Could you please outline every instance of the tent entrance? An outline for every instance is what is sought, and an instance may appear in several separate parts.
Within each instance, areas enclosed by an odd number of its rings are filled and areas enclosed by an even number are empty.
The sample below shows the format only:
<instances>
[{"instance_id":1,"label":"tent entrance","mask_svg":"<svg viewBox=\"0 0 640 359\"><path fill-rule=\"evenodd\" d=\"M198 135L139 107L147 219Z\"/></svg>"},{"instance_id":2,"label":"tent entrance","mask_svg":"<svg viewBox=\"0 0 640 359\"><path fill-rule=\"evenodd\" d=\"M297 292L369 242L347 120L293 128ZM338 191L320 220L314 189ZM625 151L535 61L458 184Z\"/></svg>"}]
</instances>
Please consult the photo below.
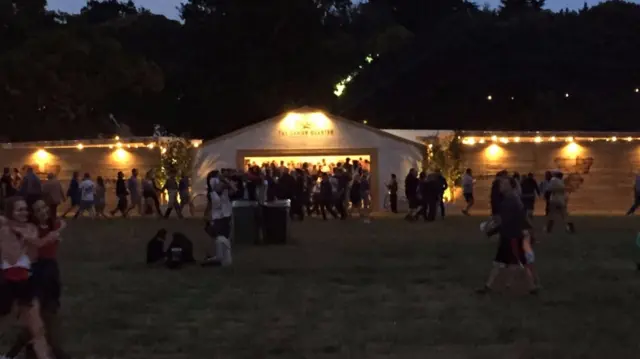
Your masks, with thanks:
<instances>
[{"instance_id":1,"label":"tent entrance","mask_svg":"<svg viewBox=\"0 0 640 359\"><path fill-rule=\"evenodd\" d=\"M301 168L303 163L308 163L311 169L316 165L316 170L321 171L329 170L339 163L344 163L346 158L350 158L352 162L357 161L368 162L368 169L371 176L370 186L371 184L372 209L376 211L381 209L381 204L384 199L379 197L379 185L380 181L378 167L378 150L375 148L365 148L361 149L333 149L291 150L238 150L236 160L238 169L245 169L250 165L256 165L261 167L263 164L275 162L278 167L283 160L286 167Z\"/></svg>"}]
</instances>

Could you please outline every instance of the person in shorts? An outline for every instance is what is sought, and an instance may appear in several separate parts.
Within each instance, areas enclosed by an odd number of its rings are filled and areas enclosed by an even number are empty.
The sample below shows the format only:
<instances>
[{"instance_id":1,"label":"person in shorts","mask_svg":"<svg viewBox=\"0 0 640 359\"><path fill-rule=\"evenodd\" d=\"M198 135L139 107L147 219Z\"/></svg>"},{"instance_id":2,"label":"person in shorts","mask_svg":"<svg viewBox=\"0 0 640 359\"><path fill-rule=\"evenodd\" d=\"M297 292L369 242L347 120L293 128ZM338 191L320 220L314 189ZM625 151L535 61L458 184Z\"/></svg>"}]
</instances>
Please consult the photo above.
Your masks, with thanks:
<instances>
[{"instance_id":1,"label":"person in shorts","mask_svg":"<svg viewBox=\"0 0 640 359\"><path fill-rule=\"evenodd\" d=\"M94 202L95 198L96 186L94 182L92 181L89 173L85 173L84 177L82 181L79 185L80 196L80 205L78 210L74 216L74 219L76 219L86 211L88 211L91 217L95 217L95 213Z\"/></svg>"},{"instance_id":2,"label":"person in shorts","mask_svg":"<svg viewBox=\"0 0 640 359\"><path fill-rule=\"evenodd\" d=\"M498 246L491 271L484 287L477 292L481 294L487 293L493 290L497 278L503 274L508 275L505 282L509 284L514 268L524 268L528 286L531 294L537 294L538 290L532 267L534 259L531 247L530 226L525 208L516 192L517 185L514 179L502 176L499 180L499 185L502 196L499 211L500 221Z\"/></svg>"}]
</instances>

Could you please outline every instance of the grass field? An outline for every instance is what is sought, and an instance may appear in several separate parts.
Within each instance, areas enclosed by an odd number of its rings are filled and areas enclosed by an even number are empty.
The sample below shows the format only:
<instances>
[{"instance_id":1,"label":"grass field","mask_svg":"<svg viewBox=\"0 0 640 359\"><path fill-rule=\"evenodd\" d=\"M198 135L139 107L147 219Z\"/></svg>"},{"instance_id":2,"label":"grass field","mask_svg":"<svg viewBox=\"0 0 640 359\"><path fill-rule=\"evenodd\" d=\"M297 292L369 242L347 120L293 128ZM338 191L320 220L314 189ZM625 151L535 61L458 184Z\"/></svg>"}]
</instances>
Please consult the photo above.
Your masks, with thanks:
<instances>
[{"instance_id":1,"label":"grass field","mask_svg":"<svg viewBox=\"0 0 640 359\"><path fill-rule=\"evenodd\" d=\"M102 221L83 220L71 223L65 235L61 257L65 285L62 317L67 349L76 358L164 359L193 358L366 358L637 358L640 352L636 329L640 322L640 274L633 263L640 253L634 242L640 224L636 218L576 217L578 233L574 237L561 232L542 236L536 252L544 290L535 298L514 290L479 297L473 291L481 286L490 267L496 243L481 236L477 228L481 218L456 217L430 224L405 222L399 219L380 219L369 225L355 221L326 223L314 220L292 225L293 244L277 247L235 247L233 269L189 267L175 272L162 267L148 268L142 263L146 241L160 226L185 232L195 242L198 259L202 257L204 238L200 221L164 221L145 219ZM1 345L6 348L11 334L4 336Z\"/></svg>"}]
</instances>

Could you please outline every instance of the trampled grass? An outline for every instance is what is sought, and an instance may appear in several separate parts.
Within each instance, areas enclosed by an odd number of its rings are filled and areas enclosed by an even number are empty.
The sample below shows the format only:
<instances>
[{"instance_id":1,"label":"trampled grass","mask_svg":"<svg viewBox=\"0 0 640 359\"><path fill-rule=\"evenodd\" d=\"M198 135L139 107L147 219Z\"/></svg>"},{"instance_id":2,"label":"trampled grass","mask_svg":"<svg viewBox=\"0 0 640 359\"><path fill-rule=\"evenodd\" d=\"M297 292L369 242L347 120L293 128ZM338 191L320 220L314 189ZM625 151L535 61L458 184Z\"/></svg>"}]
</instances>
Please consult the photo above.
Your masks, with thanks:
<instances>
[{"instance_id":1,"label":"trampled grass","mask_svg":"<svg viewBox=\"0 0 640 359\"><path fill-rule=\"evenodd\" d=\"M354 220L326 222L315 220L292 224L292 244L272 247L235 246L233 269L189 267L174 272L163 267L148 268L143 263L146 242L160 226L186 233L194 242L198 259L203 256L203 246L208 243L200 221L156 220L142 219L103 221L82 220L71 223L65 234L61 255L64 285L62 319L66 348L76 358L162 359L237 358L450 358L635 358L640 354L636 328L640 320L640 275L634 263L640 256L634 240L640 224L636 218L576 217L578 235L557 232L550 236L541 234L536 253L544 290L534 298L517 289L478 297L473 291L482 285L494 255L496 242L483 237L478 231L479 217L455 217L429 224L404 222L400 219L379 219L368 225ZM0 345L6 349L12 333L5 334Z\"/></svg>"}]
</instances>

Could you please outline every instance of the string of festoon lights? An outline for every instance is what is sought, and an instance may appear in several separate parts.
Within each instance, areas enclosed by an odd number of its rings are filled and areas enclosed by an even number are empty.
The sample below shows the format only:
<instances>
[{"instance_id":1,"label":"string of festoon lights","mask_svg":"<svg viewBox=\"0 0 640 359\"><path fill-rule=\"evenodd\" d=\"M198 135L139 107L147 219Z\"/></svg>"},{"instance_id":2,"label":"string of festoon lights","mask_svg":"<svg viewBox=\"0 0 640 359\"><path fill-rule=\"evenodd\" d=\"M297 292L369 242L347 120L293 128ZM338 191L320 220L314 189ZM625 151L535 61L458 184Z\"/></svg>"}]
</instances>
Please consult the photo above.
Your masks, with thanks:
<instances>
[{"instance_id":1,"label":"string of festoon lights","mask_svg":"<svg viewBox=\"0 0 640 359\"><path fill-rule=\"evenodd\" d=\"M112 140L94 140L56 141L33 142L19 143L8 143L2 144L2 148L6 149L29 148L37 148L41 150L54 149L76 149L79 151L90 148L122 149L126 148L130 149L147 148L151 150L158 148L162 154L166 153L167 148L161 144L165 142L161 139L147 138L133 138L129 140L121 140L119 136L115 136ZM197 148L202 144L203 140L190 140L191 147Z\"/></svg>"},{"instance_id":2,"label":"string of festoon lights","mask_svg":"<svg viewBox=\"0 0 640 359\"><path fill-rule=\"evenodd\" d=\"M489 136L474 136L462 137L462 143L466 145L472 146L476 144L495 143L507 144L510 143L545 143L566 142L570 143L577 142L587 142L604 141L614 143L618 141L624 141L629 142L636 141L640 141L640 137L633 137L629 136L623 137L612 136L604 137L586 137L562 136L503 136L491 135Z\"/></svg>"}]
</instances>

